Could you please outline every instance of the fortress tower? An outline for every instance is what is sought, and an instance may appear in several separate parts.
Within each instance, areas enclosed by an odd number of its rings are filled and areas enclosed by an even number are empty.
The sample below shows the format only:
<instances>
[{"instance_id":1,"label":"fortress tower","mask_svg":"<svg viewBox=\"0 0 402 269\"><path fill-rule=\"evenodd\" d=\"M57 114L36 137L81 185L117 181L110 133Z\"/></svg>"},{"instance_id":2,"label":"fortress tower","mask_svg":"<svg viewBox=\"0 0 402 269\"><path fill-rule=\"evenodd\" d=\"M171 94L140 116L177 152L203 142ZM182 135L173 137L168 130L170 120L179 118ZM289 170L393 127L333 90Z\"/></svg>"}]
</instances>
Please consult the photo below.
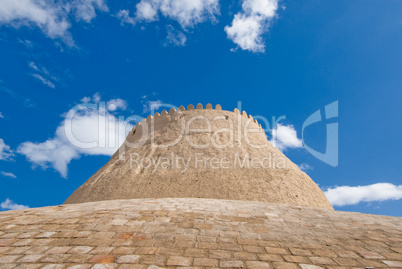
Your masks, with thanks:
<instances>
[{"instance_id":1,"label":"fortress tower","mask_svg":"<svg viewBox=\"0 0 402 269\"><path fill-rule=\"evenodd\" d=\"M307 174L303 172L281 152L270 144L264 131L255 119L236 108L233 112L222 110L219 104L213 109L210 103L205 108L199 103L195 109L191 104L185 109L182 105L177 111L173 108L168 112L164 110L139 122L128 135L125 142L105 166L98 171L66 200L65 204L122 199L147 198L199 198L260 201L316 208L333 209L323 193Z\"/></svg>"}]
</instances>

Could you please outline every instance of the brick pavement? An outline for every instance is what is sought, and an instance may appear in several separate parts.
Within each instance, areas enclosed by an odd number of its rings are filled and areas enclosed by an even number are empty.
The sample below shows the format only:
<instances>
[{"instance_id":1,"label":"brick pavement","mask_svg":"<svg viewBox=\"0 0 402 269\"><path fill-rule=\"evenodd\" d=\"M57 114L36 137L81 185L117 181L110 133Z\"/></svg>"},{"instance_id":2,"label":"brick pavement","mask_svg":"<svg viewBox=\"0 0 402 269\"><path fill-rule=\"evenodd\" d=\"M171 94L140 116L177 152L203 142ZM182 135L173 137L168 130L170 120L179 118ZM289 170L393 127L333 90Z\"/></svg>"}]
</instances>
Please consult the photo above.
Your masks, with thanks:
<instances>
[{"instance_id":1,"label":"brick pavement","mask_svg":"<svg viewBox=\"0 0 402 269\"><path fill-rule=\"evenodd\" d=\"M3 212L0 213L0 268L155 268L288 268L309 269L332 268L402 268L402 218L308 208L259 202L204 199L144 199L105 201Z\"/></svg>"}]
</instances>

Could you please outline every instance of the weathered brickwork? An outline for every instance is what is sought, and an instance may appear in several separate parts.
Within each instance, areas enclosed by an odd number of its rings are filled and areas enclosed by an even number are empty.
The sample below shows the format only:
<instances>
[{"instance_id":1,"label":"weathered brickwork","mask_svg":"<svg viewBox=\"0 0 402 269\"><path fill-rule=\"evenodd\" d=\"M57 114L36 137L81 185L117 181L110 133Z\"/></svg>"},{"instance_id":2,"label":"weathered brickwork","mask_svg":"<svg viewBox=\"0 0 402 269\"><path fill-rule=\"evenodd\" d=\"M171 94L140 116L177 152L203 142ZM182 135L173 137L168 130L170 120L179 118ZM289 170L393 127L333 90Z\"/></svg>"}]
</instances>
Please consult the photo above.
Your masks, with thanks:
<instances>
[{"instance_id":1,"label":"weathered brickwork","mask_svg":"<svg viewBox=\"0 0 402 269\"><path fill-rule=\"evenodd\" d=\"M372 215L272 204L261 202L200 199L180 199L144 199L107 201L4 212L0 212L0 268L158 268L288 268L308 269L333 268L402 268L402 218Z\"/></svg>"}]
</instances>

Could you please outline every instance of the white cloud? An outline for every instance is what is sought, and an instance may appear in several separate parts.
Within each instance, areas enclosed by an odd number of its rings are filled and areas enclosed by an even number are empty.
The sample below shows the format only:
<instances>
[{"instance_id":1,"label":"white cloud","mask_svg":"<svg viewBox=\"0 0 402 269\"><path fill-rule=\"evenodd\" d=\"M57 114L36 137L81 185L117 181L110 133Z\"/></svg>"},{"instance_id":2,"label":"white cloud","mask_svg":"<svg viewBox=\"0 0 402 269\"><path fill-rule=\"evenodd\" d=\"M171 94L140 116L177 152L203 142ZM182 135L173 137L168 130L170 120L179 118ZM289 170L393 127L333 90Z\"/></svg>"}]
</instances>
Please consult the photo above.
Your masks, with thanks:
<instances>
[{"instance_id":1,"label":"white cloud","mask_svg":"<svg viewBox=\"0 0 402 269\"><path fill-rule=\"evenodd\" d=\"M0 204L1 209L9 210L13 210L26 209L30 207L25 205L20 205L15 203L11 200L8 197L5 201Z\"/></svg>"},{"instance_id":2,"label":"white cloud","mask_svg":"<svg viewBox=\"0 0 402 269\"><path fill-rule=\"evenodd\" d=\"M377 183L372 185L360 186L341 186L332 188L328 188L324 193L330 202L333 206L338 206L353 205L357 204L361 202L372 202L390 200L397 200L402 199L402 185L397 186L390 183Z\"/></svg>"},{"instance_id":3,"label":"white cloud","mask_svg":"<svg viewBox=\"0 0 402 269\"><path fill-rule=\"evenodd\" d=\"M219 0L141 0L136 6L135 18L129 16L129 12L126 10L119 10L118 16L123 23L135 24L135 21L141 21L148 22L157 21L159 18L158 14L176 21L184 28L191 27L199 23L201 23L209 19L213 21L217 21L215 16L219 14Z\"/></svg>"},{"instance_id":4,"label":"white cloud","mask_svg":"<svg viewBox=\"0 0 402 269\"><path fill-rule=\"evenodd\" d=\"M0 118L4 118L3 114L0 112Z\"/></svg>"},{"instance_id":5,"label":"white cloud","mask_svg":"<svg viewBox=\"0 0 402 269\"><path fill-rule=\"evenodd\" d=\"M313 170L313 167L306 163L303 163L299 165L300 170L304 171Z\"/></svg>"},{"instance_id":6,"label":"white cloud","mask_svg":"<svg viewBox=\"0 0 402 269\"><path fill-rule=\"evenodd\" d=\"M301 148L302 146L302 140L297 137L297 133L293 126L294 125L285 125L277 124L277 125L276 129L272 129L272 138L270 141L272 145L282 151L284 151L288 149L289 148Z\"/></svg>"},{"instance_id":7,"label":"white cloud","mask_svg":"<svg viewBox=\"0 0 402 269\"><path fill-rule=\"evenodd\" d=\"M242 11L236 14L235 15L231 26L226 26L225 29L228 37L242 49L254 52L265 52L265 47L262 36L266 31L267 33L270 24L276 16L278 7L278 0L244 0L242 7Z\"/></svg>"},{"instance_id":8,"label":"white cloud","mask_svg":"<svg viewBox=\"0 0 402 269\"><path fill-rule=\"evenodd\" d=\"M161 100L158 100L154 101L149 101L143 102L143 112L144 114L150 112L148 111L157 110L162 106L162 102Z\"/></svg>"},{"instance_id":9,"label":"white cloud","mask_svg":"<svg viewBox=\"0 0 402 269\"><path fill-rule=\"evenodd\" d=\"M99 95L95 95L91 100L95 103L77 106L75 110L71 110L66 114L64 119L60 124L56 131L55 136L42 143L26 142L21 144L18 148L18 153L25 155L30 162L45 169L50 165L64 177L67 177L68 171L68 165L71 160L80 158L81 155L101 155L110 156L114 154L119 147L125 140L127 133L133 128L132 124L119 119L115 116L109 113L105 108L110 101L110 105L118 104L115 110L122 109L122 103L125 108L125 103L122 99L114 99L105 103L103 102L99 103L100 99Z\"/></svg>"},{"instance_id":10,"label":"white cloud","mask_svg":"<svg viewBox=\"0 0 402 269\"><path fill-rule=\"evenodd\" d=\"M36 74L32 74L32 76L40 81L45 85L49 87L54 89L55 87L54 83L53 83L49 80L45 79L42 75Z\"/></svg>"},{"instance_id":11,"label":"white cloud","mask_svg":"<svg viewBox=\"0 0 402 269\"><path fill-rule=\"evenodd\" d=\"M136 14L137 18L147 21L153 21L157 20L158 5L159 6L160 5L159 1L140 1L136 6ZM150 3L154 2L153 3L153 4Z\"/></svg>"},{"instance_id":12,"label":"white cloud","mask_svg":"<svg viewBox=\"0 0 402 269\"><path fill-rule=\"evenodd\" d=\"M120 19L121 24L130 24L135 25L136 23L136 22L135 18L130 16L128 10L121 10L117 13L116 17Z\"/></svg>"},{"instance_id":13,"label":"white cloud","mask_svg":"<svg viewBox=\"0 0 402 269\"><path fill-rule=\"evenodd\" d=\"M187 39L184 33L175 29L170 25L168 25L167 28L167 36L166 40L165 45L171 44L175 46L185 46L186 41Z\"/></svg>"},{"instance_id":14,"label":"white cloud","mask_svg":"<svg viewBox=\"0 0 402 269\"><path fill-rule=\"evenodd\" d=\"M35 26L41 29L42 32L51 38L60 38L67 44L71 46L75 43L72 40L71 35L68 29L72 26L69 18L71 15L75 16L77 20L82 20L89 23L96 15L95 10L107 11L107 7L104 0L78 0L64 1L44 0L2 0L0 7L0 25L5 25L17 28L21 26L26 26L30 27Z\"/></svg>"},{"instance_id":15,"label":"white cloud","mask_svg":"<svg viewBox=\"0 0 402 269\"><path fill-rule=\"evenodd\" d=\"M107 102L106 106L109 111L115 111L119 109L122 110L126 110L127 108L127 102L124 100L117 98L118 99L113 99Z\"/></svg>"},{"instance_id":16,"label":"white cloud","mask_svg":"<svg viewBox=\"0 0 402 269\"><path fill-rule=\"evenodd\" d=\"M43 66L39 66L39 67L33 62L29 62L28 64L31 69L36 73L34 73L31 74L32 76L40 81L45 85L49 87L54 89L55 88L55 84L53 82L59 80L55 77L50 75L49 71L44 67Z\"/></svg>"},{"instance_id":17,"label":"white cloud","mask_svg":"<svg viewBox=\"0 0 402 269\"><path fill-rule=\"evenodd\" d=\"M10 146L6 145L3 139L0 138L0 160L12 160L12 158L14 155L13 151L11 150Z\"/></svg>"},{"instance_id":18,"label":"white cloud","mask_svg":"<svg viewBox=\"0 0 402 269\"><path fill-rule=\"evenodd\" d=\"M104 0L76 0L69 3L71 8L75 13L77 20L82 20L88 23L91 22L92 19L96 17L96 9L97 9L104 12L110 11L109 10Z\"/></svg>"},{"instance_id":19,"label":"white cloud","mask_svg":"<svg viewBox=\"0 0 402 269\"><path fill-rule=\"evenodd\" d=\"M15 174L8 172L1 171L1 174L6 177L15 178L17 178Z\"/></svg>"}]
</instances>

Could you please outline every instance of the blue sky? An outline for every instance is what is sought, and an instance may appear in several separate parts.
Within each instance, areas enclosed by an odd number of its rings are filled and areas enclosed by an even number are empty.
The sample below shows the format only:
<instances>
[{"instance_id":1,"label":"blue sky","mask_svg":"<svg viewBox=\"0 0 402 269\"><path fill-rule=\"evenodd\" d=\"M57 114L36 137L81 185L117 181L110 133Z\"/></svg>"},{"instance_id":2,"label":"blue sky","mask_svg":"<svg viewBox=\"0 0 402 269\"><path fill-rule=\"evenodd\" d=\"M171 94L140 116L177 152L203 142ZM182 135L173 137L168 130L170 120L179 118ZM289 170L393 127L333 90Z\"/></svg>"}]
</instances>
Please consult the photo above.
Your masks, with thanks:
<instances>
[{"instance_id":1,"label":"blue sky","mask_svg":"<svg viewBox=\"0 0 402 269\"><path fill-rule=\"evenodd\" d=\"M225 1L155 0L117 1L92 0L44 1L26 0L22 1L6 0L0 3L0 210L61 204L77 188L110 159L113 149L85 151L69 146L56 131L62 129L66 113L76 105L84 102L96 104L103 101L116 106L107 113L114 117L135 115L148 116L150 104L166 103L178 106L199 103L221 104L223 109L232 110L240 102L249 115L261 115L268 118L286 116L277 132L284 153L294 162L304 168L314 181L335 201L335 209L396 216L402 216L401 142L402 122L401 62L402 32L402 1L286 1L266 0ZM319 160L302 147L302 125L309 115L336 101L339 106L339 117L320 122L305 130L304 143L321 152L325 151L326 124L337 122L339 126L339 152L338 165L334 167ZM81 115L82 124L96 115ZM83 128L83 136L92 134Z\"/></svg>"}]
</instances>

